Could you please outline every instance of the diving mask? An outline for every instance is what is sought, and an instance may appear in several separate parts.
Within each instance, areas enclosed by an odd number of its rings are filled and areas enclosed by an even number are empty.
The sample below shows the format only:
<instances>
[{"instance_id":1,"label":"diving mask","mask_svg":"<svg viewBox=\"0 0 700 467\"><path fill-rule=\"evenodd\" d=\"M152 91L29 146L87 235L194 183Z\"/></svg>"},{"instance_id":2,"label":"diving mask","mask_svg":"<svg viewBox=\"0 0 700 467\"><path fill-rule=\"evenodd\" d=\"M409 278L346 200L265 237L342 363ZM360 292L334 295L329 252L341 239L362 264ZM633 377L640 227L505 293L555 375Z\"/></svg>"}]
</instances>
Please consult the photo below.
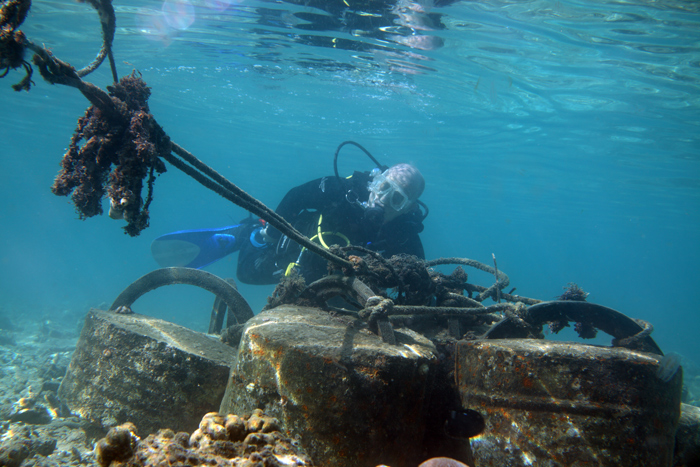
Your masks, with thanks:
<instances>
[{"instance_id":1,"label":"diving mask","mask_svg":"<svg viewBox=\"0 0 700 467\"><path fill-rule=\"evenodd\" d=\"M370 192L368 202L368 206L372 207L381 206L389 206L395 211L400 212L406 208L411 202L403 189L391 178L387 177L388 169L381 174L377 168L373 173L374 177L368 186Z\"/></svg>"}]
</instances>

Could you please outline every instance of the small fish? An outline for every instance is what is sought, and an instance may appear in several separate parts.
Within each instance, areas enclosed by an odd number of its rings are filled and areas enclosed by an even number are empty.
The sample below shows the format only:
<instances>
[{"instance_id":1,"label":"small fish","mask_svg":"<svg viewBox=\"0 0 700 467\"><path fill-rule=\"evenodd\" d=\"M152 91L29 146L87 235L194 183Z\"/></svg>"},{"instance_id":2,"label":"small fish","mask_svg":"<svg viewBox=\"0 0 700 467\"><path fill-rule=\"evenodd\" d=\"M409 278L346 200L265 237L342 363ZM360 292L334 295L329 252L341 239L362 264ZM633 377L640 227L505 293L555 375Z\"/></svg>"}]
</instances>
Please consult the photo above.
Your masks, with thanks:
<instances>
[{"instance_id":1,"label":"small fish","mask_svg":"<svg viewBox=\"0 0 700 467\"><path fill-rule=\"evenodd\" d=\"M456 438L469 438L477 436L485 430L485 419L479 412L469 409L464 409L459 411L451 411L450 415L445 424L445 431L448 436Z\"/></svg>"}]
</instances>

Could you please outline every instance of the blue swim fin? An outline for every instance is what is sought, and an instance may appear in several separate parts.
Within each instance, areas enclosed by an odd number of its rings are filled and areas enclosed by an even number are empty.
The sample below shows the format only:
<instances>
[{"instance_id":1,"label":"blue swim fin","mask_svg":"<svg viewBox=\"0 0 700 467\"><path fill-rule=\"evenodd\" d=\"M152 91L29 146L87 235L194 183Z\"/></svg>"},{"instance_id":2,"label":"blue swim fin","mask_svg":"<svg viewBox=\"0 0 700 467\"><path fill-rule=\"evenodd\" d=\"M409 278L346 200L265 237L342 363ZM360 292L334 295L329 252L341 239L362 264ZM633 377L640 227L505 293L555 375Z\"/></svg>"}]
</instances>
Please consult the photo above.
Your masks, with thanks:
<instances>
[{"instance_id":1,"label":"blue swim fin","mask_svg":"<svg viewBox=\"0 0 700 467\"><path fill-rule=\"evenodd\" d=\"M161 267L168 267L181 266L193 268L200 268L212 263L236 251L241 247L245 229L251 223L242 223L236 225L212 229L186 230L169 233L156 238L151 244L151 252L153 257Z\"/></svg>"}]
</instances>

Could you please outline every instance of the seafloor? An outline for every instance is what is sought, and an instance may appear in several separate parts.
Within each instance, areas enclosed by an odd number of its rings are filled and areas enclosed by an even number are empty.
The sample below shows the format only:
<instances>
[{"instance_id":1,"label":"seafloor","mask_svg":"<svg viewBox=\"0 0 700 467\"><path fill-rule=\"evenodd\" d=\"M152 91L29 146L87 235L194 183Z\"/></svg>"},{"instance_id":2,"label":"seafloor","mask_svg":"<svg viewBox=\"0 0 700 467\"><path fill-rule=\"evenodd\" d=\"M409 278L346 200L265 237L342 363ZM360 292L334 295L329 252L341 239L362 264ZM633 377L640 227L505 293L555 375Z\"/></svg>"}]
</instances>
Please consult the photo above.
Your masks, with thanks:
<instances>
[{"instance_id":1,"label":"seafloor","mask_svg":"<svg viewBox=\"0 0 700 467\"><path fill-rule=\"evenodd\" d=\"M87 309L75 310L48 313L40 319L35 319L33 314L21 312L10 307L1 307L0 312L0 362L0 451L7 451L14 441L23 445L25 457L17 462L0 460L0 464L12 467L45 466L99 466L94 453L94 445L104 433L91 428L89 424L78 416L69 412L57 397L58 388L67 369L76 346ZM700 405L700 369L693 363L684 358L684 402L694 405ZM35 410L25 410L34 406Z\"/></svg>"}]
</instances>

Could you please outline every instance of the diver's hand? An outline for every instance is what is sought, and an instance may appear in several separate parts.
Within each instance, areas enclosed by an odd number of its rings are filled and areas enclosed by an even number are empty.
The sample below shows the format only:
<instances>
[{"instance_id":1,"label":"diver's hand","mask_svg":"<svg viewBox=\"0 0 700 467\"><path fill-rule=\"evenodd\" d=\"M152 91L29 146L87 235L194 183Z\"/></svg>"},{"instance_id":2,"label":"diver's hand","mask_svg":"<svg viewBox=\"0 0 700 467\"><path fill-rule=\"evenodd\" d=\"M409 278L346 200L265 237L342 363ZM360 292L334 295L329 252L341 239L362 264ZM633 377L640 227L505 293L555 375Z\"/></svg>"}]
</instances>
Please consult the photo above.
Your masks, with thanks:
<instances>
[{"instance_id":1,"label":"diver's hand","mask_svg":"<svg viewBox=\"0 0 700 467\"><path fill-rule=\"evenodd\" d=\"M256 248L263 248L269 245L274 243L274 239L267 233L267 226L255 229L250 236L250 241L252 245Z\"/></svg>"},{"instance_id":2,"label":"diver's hand","mask_svg":"<svg viewBox=\"0 0 700 467\"><path fill-rule=\"evenodd\" d=\"M269 224L266 224L263 228L259 230L259 237L266 243L274 243L275 241L274 237L271 236L268 232Z\"/></svg>"}]
</instances>

